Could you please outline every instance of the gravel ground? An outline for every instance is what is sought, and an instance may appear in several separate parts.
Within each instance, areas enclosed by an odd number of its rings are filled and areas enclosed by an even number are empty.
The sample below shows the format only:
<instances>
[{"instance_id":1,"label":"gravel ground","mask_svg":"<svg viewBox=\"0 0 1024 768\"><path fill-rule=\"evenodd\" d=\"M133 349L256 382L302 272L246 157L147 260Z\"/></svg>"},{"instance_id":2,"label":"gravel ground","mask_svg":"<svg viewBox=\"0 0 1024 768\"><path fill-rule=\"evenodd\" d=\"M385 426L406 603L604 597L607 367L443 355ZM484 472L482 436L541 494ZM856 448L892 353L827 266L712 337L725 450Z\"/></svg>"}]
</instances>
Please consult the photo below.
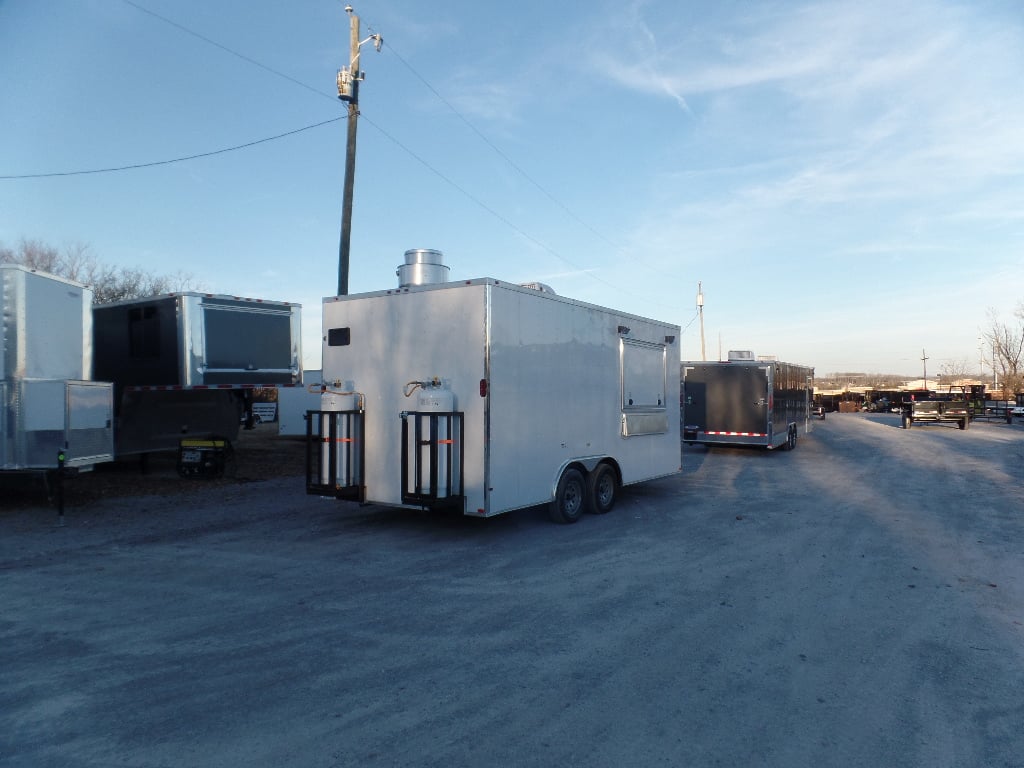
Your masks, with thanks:
<instances>
[{"instance_id":1,"label":"gravel ground","mask_svg":"<svg viewBox=\"0 0 1024 768\"><path fill-rule=\"evenodd\" d=\"M524 510L484 521L308 498L299 472L252 482L219 482L74 506L58 528L51 508L0 508L0 764L7 766L468 766L491 765L893 766L1024 767L1024 425L979 424L964 432L942 426L898 429L898 416L830 415L790 453L684 447L682 475L626 489L615 511L568 526L550 524L543 509Z\"/></svg>"},{"instance_id":2,"label":"gravel ground","mask_svg":"<svg viewBox=\"0 0 1024 768\"><path fill-rule=\"evenodd\" d=\"M218 477L182 478L177 471L177 456L173 453L152 454L142 463L141 457L132 457L116 462L96 465L93 471L68 477L64 484L64 501L66 510L78 508L89 509L108 499L205 491L286 476L303 476L305 464L304 439L277 435L277 423L258 424L251 430L241 430L229 453L223 475ZM56 509L57 501L55 488L48 490L40 476L16 479L0 489L4 495L1 509L32 508L49 503Z\"/></svg>"}]
</instances>

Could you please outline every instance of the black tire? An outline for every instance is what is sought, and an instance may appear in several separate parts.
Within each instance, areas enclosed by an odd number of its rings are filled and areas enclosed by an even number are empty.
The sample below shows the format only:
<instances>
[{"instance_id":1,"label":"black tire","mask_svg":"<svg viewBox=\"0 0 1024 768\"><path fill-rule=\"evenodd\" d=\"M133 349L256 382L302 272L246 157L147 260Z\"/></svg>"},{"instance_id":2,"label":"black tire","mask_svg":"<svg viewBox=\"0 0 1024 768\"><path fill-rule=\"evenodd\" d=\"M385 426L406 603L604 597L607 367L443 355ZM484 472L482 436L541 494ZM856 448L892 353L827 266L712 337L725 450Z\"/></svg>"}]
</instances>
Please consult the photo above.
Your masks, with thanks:
<instances>
[{"instance_id":1,"label":"black tire","mask_svg":"<svg viewBox=\"0 0 1024 768\"><path fill-rule=\"evenodd\" d=\"M965 417L958 422L958 428L961 430L966 430L968 427L968 419L969 418Z\"/></svg>"},{"instance_id":2,"label":"black tire","mask_svg":"<svg viewBox=\"0 0 1024 768\"><path fill-rule=\"evenodd\" d=\"M912 418L906 415L902 416L902 429L910 429L912 424Z\"/></svg>"},{"instance_id":3,"label":"black tire","mask_svg":"<svg viewBox=\"0 0 1024 768\"><path fill-rule=\"evenodd\" d=\"M609 464L603 463L597 466L587 476L586 510L594 514L604 514L610 511L614 507L617 496L618 485L615 471Z\"/></svg>"},{"instance_id":4,"label":"black tire","mask_svg":"<svg viewBox=\"0 0 1024 768\"><path fill-rule=\"evenodd\" d=\"M582 514L586 500L586 485L582 473L571 467L564 471L558 483L554 500L549 504L549 516L553 522L566 524L577 522Z\"/></svg>"},{"instance_id":5,"label":"black tire","mask_svg":"<svg viewBox=\"0 0 1024 768\"><path fill-rule=\"evenodd\" d=\"M787 436L786 449L790 451L795 450L796 446L797 438L797 434L795 429L790 429Z\"/></svg>"}]
</instances>

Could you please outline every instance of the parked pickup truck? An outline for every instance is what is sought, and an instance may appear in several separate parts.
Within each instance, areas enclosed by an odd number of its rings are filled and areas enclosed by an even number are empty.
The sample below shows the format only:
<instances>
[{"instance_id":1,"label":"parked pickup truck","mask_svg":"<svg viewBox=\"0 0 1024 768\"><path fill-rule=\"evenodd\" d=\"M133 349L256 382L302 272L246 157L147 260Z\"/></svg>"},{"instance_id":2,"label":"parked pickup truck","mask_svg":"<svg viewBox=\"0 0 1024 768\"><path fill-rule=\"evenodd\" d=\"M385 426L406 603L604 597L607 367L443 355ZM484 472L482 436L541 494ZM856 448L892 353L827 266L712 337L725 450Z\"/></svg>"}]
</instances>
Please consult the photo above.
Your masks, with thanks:
<instances>
[{"instance_id":1,"label":"parked pickup truck","mask_svg":"<svg viewBox=\"0 0 1024 768\"><path fill-rule=\"evenodd\" d=\"M905 401L902 416L902 428L909 429L916 423L956 423L959 429L963 430L967 429L970 421L970 404L965 392L951 388L947 394L940 394L924 399L915 399L909 402Z\"/></svg>"}]
</instances>

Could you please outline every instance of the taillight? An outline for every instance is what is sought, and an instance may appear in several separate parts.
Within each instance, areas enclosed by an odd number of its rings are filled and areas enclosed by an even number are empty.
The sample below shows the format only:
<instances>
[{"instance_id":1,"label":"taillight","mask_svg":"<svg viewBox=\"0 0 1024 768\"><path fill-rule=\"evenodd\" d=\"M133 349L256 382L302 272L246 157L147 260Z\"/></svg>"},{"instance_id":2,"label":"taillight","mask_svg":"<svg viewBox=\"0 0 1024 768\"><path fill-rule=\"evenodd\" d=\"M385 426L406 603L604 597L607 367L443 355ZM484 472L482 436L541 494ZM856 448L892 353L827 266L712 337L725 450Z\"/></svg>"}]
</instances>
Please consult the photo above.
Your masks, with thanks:
<instances>
[{"instance_id":1,"label":"taillight","mask_svg":"<svg viewBox=\"0 0 1024 768\"><path fill-rule=\"evenodd\" d=\"M479 391L480 397L486 397L488 393L488 383L486 379L482 378L479 382Z\"/></svg>"}]
</instances>

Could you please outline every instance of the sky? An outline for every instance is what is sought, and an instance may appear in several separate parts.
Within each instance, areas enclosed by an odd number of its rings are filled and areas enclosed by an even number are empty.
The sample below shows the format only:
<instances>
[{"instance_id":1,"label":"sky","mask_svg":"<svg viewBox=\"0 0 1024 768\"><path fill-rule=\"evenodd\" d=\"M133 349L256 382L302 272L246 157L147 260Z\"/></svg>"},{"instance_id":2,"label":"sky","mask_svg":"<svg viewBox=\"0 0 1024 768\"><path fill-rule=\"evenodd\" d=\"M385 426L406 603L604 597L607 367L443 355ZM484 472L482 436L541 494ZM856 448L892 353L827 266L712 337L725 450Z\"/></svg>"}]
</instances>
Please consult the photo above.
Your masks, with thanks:
<instances>
[{"instance_id":1,"label":"sky","mask_svg":"<svg viewBox=\"0 0 1024 768\"><path fill-rule=\"evenodd\" d=\"M411 247L441 250L453 280L486 277L517 283L541 281L564 296L681 325L681 357L691 360L711 360L737 348L815 367L816 372L936 373L947 367L976 370L989 355L980 341L994 316L1008 323L1024 298L1024 6L1019 0L754 2L663 0L587 3L369 0L354 3L362 45L349 287L352 294L397 287L396 270ZM302 303L304 367L320 368L321 298L336 295L347 130L345 105L337 99L336 73L349 60L350 20L339 0L0 0L0 244L12 247L24 238L64 248L85 244L101 262L165 274L188 273L204 291ZM702 318L695 307L699 283L705 300ZM81 173L131 165L149 166L113 172Z\"/></svg>"}]
</instances>

